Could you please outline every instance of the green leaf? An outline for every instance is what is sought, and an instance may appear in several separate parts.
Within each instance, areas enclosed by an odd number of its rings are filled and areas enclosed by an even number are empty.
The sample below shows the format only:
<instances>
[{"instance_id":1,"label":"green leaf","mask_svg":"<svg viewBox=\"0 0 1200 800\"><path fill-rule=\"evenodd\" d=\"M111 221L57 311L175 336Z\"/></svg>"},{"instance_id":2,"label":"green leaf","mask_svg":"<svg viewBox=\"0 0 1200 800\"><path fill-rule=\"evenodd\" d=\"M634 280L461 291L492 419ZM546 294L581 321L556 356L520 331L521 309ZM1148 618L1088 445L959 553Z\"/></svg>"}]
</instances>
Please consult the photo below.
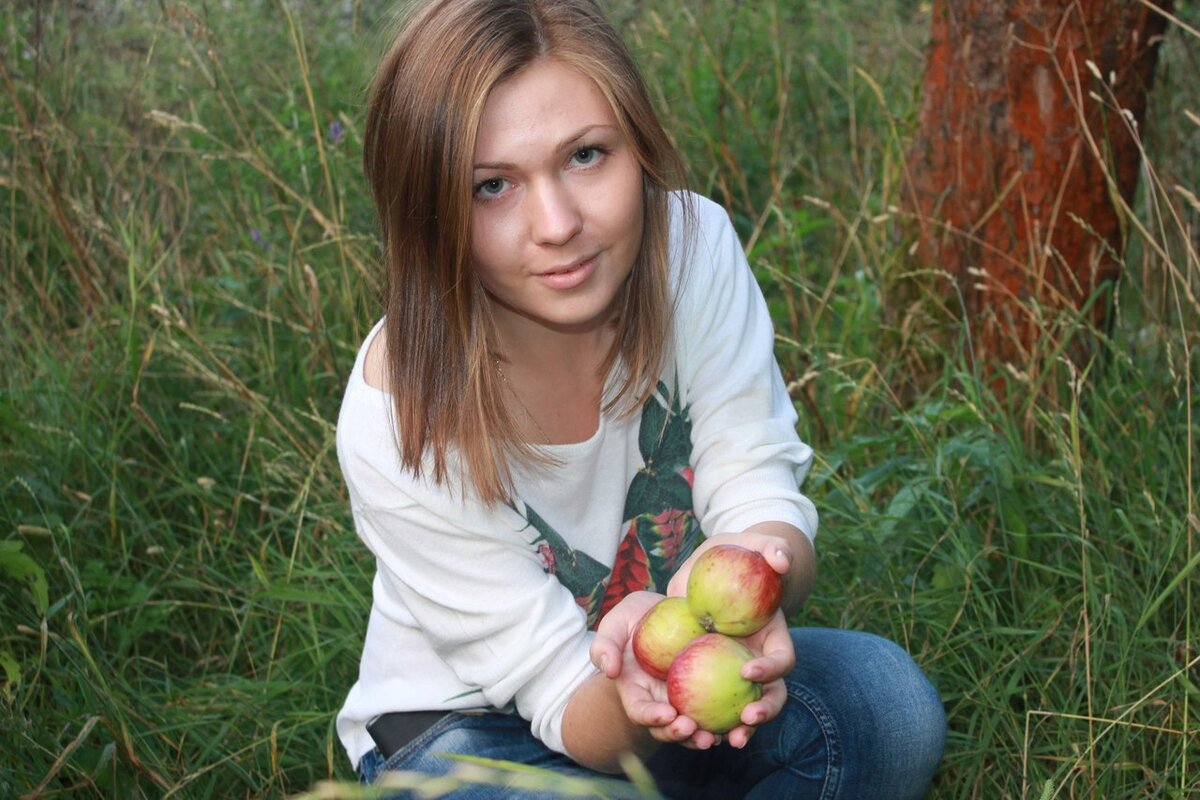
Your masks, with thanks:
<instances>
[{"instance_id":1,"label":"green leaf","mask_svg":"<svg viewBox=\"0 0 1200 800\"><path fill-rule=\"evenodd\" d=\"M11 700L14 690L21 682L21 672L19 663L9 650L0 650L0 669L4 671L5 681L3 689L4 696Z\"/></svg>"},{"instance_id":2,"label":"green leaf","mask_svg":"<svg viewBox=\"0 0 1200 800\"><path fill-rule=\"evenodd\" d=\"M562 536L543 518L532 508L526 505L521 513L542 538L550 548L555 560L555 573L559 581L577 597L588 595L596 585L607 579L610 573L609 569L584 551L570 547Z\"/></svg>"},{"instance_id":3,"label":"green leaf","mask_svg":"<svg viewBox=\"0 0 1200 800\"><path fill-rule=\"evenodd\" d=\"M44 615L48 606L48 587L44 570L29 556L22 552L23 542L8 540L0 542L0 572L5 573L13 579L27 584L33 596L35 607L39 616Z\"/></svg>"},{"instance_id":4,"label":"green leaf","mask_svg":"<svg viewBox=\"0 0 1200 800\"><path fill-rule=\"evenodd\" d=\"M644 404L639 429L639 449L643 460L647 463L651 462L665 432L667 424L667 409L658 402L656 397L652 397Z\"/></svg>"},{"instance_id":5,"label":"green leaf","mask_svg":"<svg viewBox=\"0 0 1200 800\"><path fill-rule=\"evenodd\" d=\"M622 516L626 520L632 520L643 515L656 515L667 509L690 510L694 508L691 487L683 477L677 473L669 473L665 475L656 475L640 470L631 482Z\"/></svg>"},{"instance_id":6,"label":"green leaf","mask_svg":"<svg viewBox=\"0 0 1200 800\"><path fill-rule=\"evenodd\" d=\"M1157 595L1146 607L1139 618L1136 629L1141 630L1156 613L1162 604L1175 593L1178 588L1193 573L1200 570L1200 552L1197 552L1170 581L1164 590Z\"/></svg>"},{"instance_id":7,"label":"green leaf","mask_svg":"<svg viewBox=\"0 0 1200 800\"><path fill-rule=\"evenodd\" d=\"M879 537L885 541L895 534L898 522L907 518L919 503L924 490L910 485L900 488L892 498L885 513L884 518L879 528Z\"/></svg>"}]
</instances>

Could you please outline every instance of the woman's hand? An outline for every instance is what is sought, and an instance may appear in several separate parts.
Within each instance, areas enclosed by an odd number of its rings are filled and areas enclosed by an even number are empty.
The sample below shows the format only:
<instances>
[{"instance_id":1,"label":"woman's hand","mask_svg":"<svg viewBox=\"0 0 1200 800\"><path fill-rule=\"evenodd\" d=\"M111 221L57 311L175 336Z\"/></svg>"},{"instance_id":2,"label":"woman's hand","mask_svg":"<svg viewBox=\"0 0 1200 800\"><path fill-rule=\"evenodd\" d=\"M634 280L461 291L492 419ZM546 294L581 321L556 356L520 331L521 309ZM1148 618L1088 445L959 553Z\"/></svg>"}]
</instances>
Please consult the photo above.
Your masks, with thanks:
<instances>
[{"instance_id":1,"label":"woman's hand","mask_svg":"<svg viewBox=\"0 0 1200 800\"><path fill-rule=\"evenodd\" d=\"M776 572L783 576L787 576L792 564L792 555L790 543L781 536L768 534L746 532L737 534L729 533L716 534L705 539L682 564L671 578L667 588L667 596L685 596L691 569L698 557L704 552L718 545L735 545L760 552Z\"/></svg>"},{"instance_id":2,"label":"woman's hand","mask_svg":"<svg viewBox=\"0 0 1200 800\"><path fill-rule=\"evenodd\" d=\"M638 620L664 596L648 592L635 592L626 597L602 619L591 647L591 660L604 675L614 681L624 709L631 722L645 727L652 738L659 742L676 743L698 749L706 749L720 743L722 736L699 728L695 721L678 713L669 703L665 683L645 672L634 658L631 642ZM781 610L777 612L763 629L743 640L757 656L744 665L741 672L743 677L763 684L763 697L746 706L741 715L741 724L723 736L734 747L744 747L758 726L772 719L780 712L787 697L783 678L795 665L795 654L787 624Z\"/></svg>"},{"instance_id":3,"label":"woman's hand","mask_svg":"<svg viewBox=\"0 0 1200 800\"><path fill-rule=\"evenodd\" d=\"M677 743L700 749L706 749L720 742L720 737L710 732L700 730L694 720L679 714L668 702L665 682L650 675L641 668L633 654L631 639L638 622L664 595L642 591L629 594L601 620L590 650L592 663L607 677L613 680L625 711L631 722L644 727L655 741L666 743Z\"/></svg>"},{"instance_id":4,"label":"woman's hand","mask_svg":"<svg viewBox=\"0 0 1200 800\"><path fill-rule=\"evenodd\" d=\"M786 617L798 610L808 595L815 577L815 553L807 536L795 526L780 522L764 522L750 527L740 533L715 534L702 542L671 578L667 590L668 596L686 596L687 583L693 564L704 551L722 544L732 544L758 551L784 580L784 595L779 609L764 628L744 640L757 657L743 666L741 676L764 684L763 697L743 709L742 724L726 733L727 739L733 747L744 747L756 728L773 718L780 712L788 696L782 679L794 668L796 656Z\"/></svg>"},{"instance_id":5,"label":"woman's hand","mask_svg":"<svg viewBox=\"0 0 1200 800\"><path fill-rule=\"evenodd\" d=\"M743 710L741 716L742 724L728 731L725 736L730 745L736 748L744 747L757 728L778 715L787 699L787 691L783 679L795 666L796 657L793 643L786 619L780 608L764 628L742 640L757 657L743 665L740 675L744 678L763 684L763 693L760 699L749 704Z\"/></svg>"},{"instance_id":6,"label":"woman's hand","mask_svg":"<svg viewBox=\"0 0 1200 800\"><path fill-rule=\"evenodd\" d=\"M810 592L815 576L815 555L811 542L803 532L791 525L779 522L765 522L754 525L739 533L723 533L710 536L698 546L672 577L667 588L667 596L685 596L689 576L696 559L705 551L718 545L727 544L736 545L760 552L774 570L784 577L784 591L781 606L786 617L797 612Z\"/></svg>"}]
</instances>

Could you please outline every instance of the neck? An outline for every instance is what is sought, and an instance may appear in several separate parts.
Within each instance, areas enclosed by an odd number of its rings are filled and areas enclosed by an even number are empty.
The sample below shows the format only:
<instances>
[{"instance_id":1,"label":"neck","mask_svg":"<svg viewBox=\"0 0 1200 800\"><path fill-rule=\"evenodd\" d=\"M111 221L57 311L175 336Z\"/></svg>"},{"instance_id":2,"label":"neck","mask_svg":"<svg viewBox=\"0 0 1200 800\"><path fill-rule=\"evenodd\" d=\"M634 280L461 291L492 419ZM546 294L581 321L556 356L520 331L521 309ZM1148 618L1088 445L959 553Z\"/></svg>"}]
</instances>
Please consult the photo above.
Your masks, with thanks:
<instances>
[{"instance_id":1,"label":"neck","mask_svg":"<svg viewBox=\"0 0 1200 800\"><path fill-rule=\"evenodd\" d=\"M558 380L582 380L601 377L601 368L613 345L616 334L615 323L609 322L577 328L555 328L517 316L505 315L496 318L497 349L500 360L525 374L537 374L547 378L557 376Z\"/></svg>"},{"instance_id":2,"label":"neck","mask_svg":"<svg viewBox=\"0 0 1200 800\"><path fill-rule=\"evenodd\" d=\"M528 421L523 424L529 440L544 444L565 444L587 440L595 431L598 423L605 378L602 369L616 332L612 324L586 331L516 331L497 325L497 368L511 398L510 411Z\"/></svg>"}]
</instances>

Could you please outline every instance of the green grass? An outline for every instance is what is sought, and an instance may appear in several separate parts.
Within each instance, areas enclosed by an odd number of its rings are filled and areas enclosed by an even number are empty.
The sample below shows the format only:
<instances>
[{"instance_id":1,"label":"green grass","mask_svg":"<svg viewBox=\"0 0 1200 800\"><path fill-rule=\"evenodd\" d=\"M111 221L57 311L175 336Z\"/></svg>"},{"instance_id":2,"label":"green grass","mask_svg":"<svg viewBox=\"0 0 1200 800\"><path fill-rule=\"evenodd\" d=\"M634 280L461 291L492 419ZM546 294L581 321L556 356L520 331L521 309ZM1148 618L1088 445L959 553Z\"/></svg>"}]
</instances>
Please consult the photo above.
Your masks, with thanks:
<instances>
[{"instance_id":1,"label":"green grass","mask_svg":"<svg viewBox=\"0 0 1200 800\"><path fill-rule=\"evenodd\" d=\"M0 661L0 797L348 795L351 776L331 724L356 671L374 566L355 537L332 443L343 383L359 341L378 313L375 227L359 168L363 92L387 9L382 2L201 4L107 2L84 13L77 4L11 4L0 12ZM807 487L823 514L820 582L799 622L874 630L905 643L942 691L950 721L949 746L932 795L939 798L1200 797L1200 517L1196 460L1200 99L1195 81L1198 15L1187 3L1167 39L1145 144L1149 153L1114 325L1100 357L1078 371L1052 357L1024 366L998 396L957 336L898 319L887 290L908 267L898 206L901 150L914 116L929 9L905 0L742 4L616 1L610 7L636 49L698 188L727 203L746 241L779 328L779 355L818 460Z\"/></svg>"}]
</instances>

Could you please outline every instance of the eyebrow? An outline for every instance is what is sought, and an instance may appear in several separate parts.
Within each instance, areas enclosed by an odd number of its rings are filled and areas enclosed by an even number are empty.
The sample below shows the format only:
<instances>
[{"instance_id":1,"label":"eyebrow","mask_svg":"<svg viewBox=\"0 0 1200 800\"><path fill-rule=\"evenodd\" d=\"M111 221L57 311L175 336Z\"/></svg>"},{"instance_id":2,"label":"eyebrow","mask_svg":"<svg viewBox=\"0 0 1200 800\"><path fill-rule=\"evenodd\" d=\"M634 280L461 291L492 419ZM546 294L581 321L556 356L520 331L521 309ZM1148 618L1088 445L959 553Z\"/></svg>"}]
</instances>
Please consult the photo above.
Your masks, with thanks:
<instances>
[{"instance_id":1,"label":"eyebrow","mask_svg":"<svg viewBox=\"0 0 1200 800\"><path fill-rule=\"evenodd\" d=\"M615 131L620 131L617 126L604 123L598 123L585 126L561 141L554 148L556 152L565 150L586 137L594 131L601 129ZM510 170L516 168L515 164L508 162L477 162L472 165L472 170Z\"/></svg>"}]
</instances>

